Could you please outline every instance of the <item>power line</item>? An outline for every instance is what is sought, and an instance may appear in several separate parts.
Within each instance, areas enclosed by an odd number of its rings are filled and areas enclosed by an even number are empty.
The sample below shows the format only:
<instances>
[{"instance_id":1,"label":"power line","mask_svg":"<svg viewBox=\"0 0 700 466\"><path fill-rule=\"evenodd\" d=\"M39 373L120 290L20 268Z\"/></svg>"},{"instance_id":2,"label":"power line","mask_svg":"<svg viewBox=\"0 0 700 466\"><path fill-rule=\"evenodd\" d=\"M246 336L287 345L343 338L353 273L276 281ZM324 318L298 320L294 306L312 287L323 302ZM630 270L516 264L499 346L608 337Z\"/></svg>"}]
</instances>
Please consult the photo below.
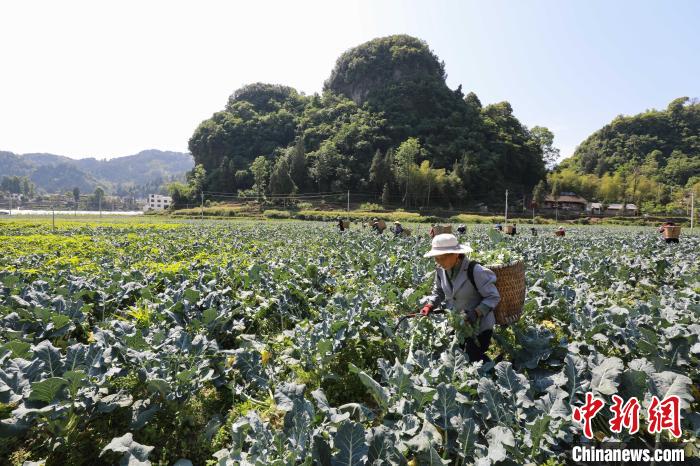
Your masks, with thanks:
<instances>
[{"instance_id":1,"label":"power line","mask_svg":"<svg viewBox=\"0 0 700 466\"><path fill-rule=\"evenodd\" d=\"M213 192L211 191L203 191L204 194L210 194L218 196L230 197L253 198L263 197L270 198L281 197L279 198L296 197L303 197L314 196L312 197L327 196L344 195L347 193L344 191L330 192L308 193L300 193L296 194L292 193L288 194L266 194L258 196L256 195L240 195L236 193Z\"/></svg>"}]
</instances>

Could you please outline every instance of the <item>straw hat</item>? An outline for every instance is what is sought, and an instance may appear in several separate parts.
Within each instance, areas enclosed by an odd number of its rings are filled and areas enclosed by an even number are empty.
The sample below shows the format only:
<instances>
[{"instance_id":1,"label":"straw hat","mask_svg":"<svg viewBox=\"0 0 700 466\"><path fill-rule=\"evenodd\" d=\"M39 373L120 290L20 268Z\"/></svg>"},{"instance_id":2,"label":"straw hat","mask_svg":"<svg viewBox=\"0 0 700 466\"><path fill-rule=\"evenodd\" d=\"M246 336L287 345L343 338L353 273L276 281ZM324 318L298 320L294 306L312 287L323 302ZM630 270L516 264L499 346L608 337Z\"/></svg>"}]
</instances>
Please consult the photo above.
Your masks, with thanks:
<instances>
[{"instance_id":1,"label":"straw hat","mask_svg":"<svg viewBox=\"0 0 700 466\"><path fill-rule=\"evenodd\" d=\"M427 258L446 254L450 254L454 253L459 254L468 254L470 251L466 245L460 245L458 240L455 235L447 233L436 235L432 240L432 249L423 255Z\"/></svg>"}]
</instances>

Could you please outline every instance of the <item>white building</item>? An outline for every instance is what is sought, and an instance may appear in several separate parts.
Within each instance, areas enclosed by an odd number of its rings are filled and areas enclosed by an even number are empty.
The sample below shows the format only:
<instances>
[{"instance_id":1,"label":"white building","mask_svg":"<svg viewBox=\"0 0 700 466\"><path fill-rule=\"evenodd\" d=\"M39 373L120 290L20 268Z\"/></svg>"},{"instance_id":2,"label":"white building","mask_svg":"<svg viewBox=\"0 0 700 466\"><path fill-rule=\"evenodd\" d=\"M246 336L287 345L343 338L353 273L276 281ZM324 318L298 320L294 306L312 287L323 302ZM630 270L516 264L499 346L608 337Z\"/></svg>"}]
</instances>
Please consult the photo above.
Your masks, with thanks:
<instances>
[{"instance_id":1,"label":"white building","mask_svg":"<svg viewBox=\"0 0 700 466\"><path fill-rule=\"evenodd\" d=\"M172 202L172 198L169 196L164 196L156 194L149 194L144 210L162 210L167 209L171 206Z\"/></svg>"}]
</instances>

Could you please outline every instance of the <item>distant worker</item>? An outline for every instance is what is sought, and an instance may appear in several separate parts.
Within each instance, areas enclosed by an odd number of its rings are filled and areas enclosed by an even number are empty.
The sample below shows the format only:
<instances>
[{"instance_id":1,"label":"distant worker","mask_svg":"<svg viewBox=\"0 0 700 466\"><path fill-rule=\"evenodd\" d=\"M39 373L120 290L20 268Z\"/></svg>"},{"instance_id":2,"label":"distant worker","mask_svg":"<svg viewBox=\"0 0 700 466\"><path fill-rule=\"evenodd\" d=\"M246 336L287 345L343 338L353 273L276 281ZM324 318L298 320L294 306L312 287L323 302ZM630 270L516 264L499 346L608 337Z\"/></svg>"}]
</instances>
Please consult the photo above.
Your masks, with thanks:
<instances>
[{"instance_id":1,"label":"distant worker","mask_svg":"<svg viewBox=\"0 0 700 466\"><path fill-rule=\"evenodd\" d=\"M679 243L680 228L674 222L670 221L666 221L658 230L659 232L663 234L666 243Z\"/></svg>"},{"instance_id":2,"label":"distant worker","mask_svg":"<svg viewBox=\"0 0 700 466\"><path fill-rule=\"evenodd\" d=\"M404 231L404 229L399 221L395 221L394 223L394 227L393 231L395 235L396 236L397 236L401 235Z\"/></svg>"},{"instance_id":3,"label":"distant worker","mask_svg":"<svg viewBox=\"0 0 700 466\"><path fill-rule=\"evenodd\" d=\"M466 229L465 225L461 224L460 224L457 229L457 232L460 234L464 234L466 233Z\"/></svg>"},{"instance_id":4,"label":"distant worker","mask_svg":"<svg viewBox=\"0 0 700 466\"><path fill-rule=\"evenodd\" d=\"M431 238L431 239L435 237L437 230L437 224L432 224L432 225L429 231L429 235Z\"/></svg>"},{"instance_id":5,"label":"distant worker","mask_svg":"<svg viewBox=\"0 0 700 466\"><path fill-rule=\"evenodd\" d=\"M558 230L555 231L555 235L558 236L565 236L565 230L563 226L559 226Z\"/></svg>"},{"instance_id":6,"label":"distant worker","mask_svg":"<svg viewBox=\"0 0 700 466\"><path fill-rule=\"evenodd\" d=\"M675 223L671 221L667 221L663 223L661 227L659 227L658 231L659 233L663 233L666 227L669 226L675 226Z\"/></svg>"},{"instance_id":7,"label":"distant worker","mask_svg":"<svg viewBox=\"0 0 700 466\"><path fill-rule=\"evenodd\" d=\"M532 236L536 236L538 235L537 231L535 227L531 227L531 232Z\"/></svg>"},{"instance_id":8,"label":"distant worker","mask_svg":"<svg viewBox=\"0 0 700 466\"><path fill-rule=\"evenodd\" d=\"M495 229L502 232L503 230L502 225L499 223L498 223L495 225Z\"/></svg>"},{"instance_id":9,"label":"distant worker","mask_svg":"<svg viewBox=\"0 0 700 466\"><path fill-rule=\"evenodd\" d=\"M341 218L338 218L338 227L340 232L343 232L345 230L344 223Z\"/></svg>"},{"instance_id":10,"label":"distant worker","mask_svg":"<svg viewBox=\"0 0 700 466\"><path fill-rule=\"evenodd\" d=\"M378 218L373 218L372 223L372 230L378 232L376 233L382 234L384 229L381 226Z\"/></svg>"}]
</instances>

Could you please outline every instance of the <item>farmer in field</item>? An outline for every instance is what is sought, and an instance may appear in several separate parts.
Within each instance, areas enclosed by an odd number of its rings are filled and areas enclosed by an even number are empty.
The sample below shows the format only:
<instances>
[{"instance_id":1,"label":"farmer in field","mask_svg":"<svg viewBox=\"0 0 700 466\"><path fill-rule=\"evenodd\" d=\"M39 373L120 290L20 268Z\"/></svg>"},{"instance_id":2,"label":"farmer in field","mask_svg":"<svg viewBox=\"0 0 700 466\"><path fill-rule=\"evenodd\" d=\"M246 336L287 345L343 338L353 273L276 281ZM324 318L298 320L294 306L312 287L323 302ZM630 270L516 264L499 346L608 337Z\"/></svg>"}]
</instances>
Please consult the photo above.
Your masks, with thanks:
<instances>
[{"instance_id":1,"label":"farmer in field","mask_svg":"<svg viewBox=\"0 0 700 466\"><path fill-rule=\"evenodd\" d=\"M678 237L674 237L670 235L668 237L665 233L666 227L673 227L677 225L674 222L670 221L666 221L659 227L658 232L664 234L664 235L664 239L666 243L676 243L680 242Z\"/></svg>"},{"instance_id":2,"label":"farmer in field","mask_svg":"<svg viewBox=\"0 0 700 466\"><path fill-rule=\"evenodd\" d=\"M658 232L663 234L665 227L670 226L675 226L675 223L671 221L666 221L659 227Z\"/></svg>"},{"instance_id":3,"label":"farmer in field","mask_svg":"<svg viewBox=\"0 0 700 466\"><path fill-rule=\"evenodd\" d=\"M345 228L343 222L341 218L337 218L338 223L337 226L339 227L339 231L342 232L346 229Z\"/></svg>"},{"instance_id":4,"label":"farmer in field","mask_svg":"<svg viewBox=\"0 0 700 466\"><path fill-rule=\"evenodd\" d=\"M437 228L437 224L432 224L430 229L429 231L429 235L431 238L431 239L435 237L436 236Z\"/></svg>"},{"instance_id":5,"label":"farmer in field","mask_svg":"<svg viewBox=\"0 0 700 466\"><path fill-rule=\"evenodd\" d=\"M400 222L399 221L395 221L394 223L394 227L393 231L395 235L396 236L400 236L404 231L404 230Z\"/></svg>"},{"instance_id":6,"label":"farmer in field","mask_svg":"<svg viewBox=\"0 0 700 466\"><path fill-rule=\"evenodd\" d=\"M431 250L424 254L425 258L433 257L437 265L432 293L424 299L424 305L420 312L424 316L428 315L444 301L446 307L463 311L468 322L475 327L476 337L468 338L464 347L471 361L486 361L490 359L485 354L489 346L496 321L493 310L501 299L495 284L496 278L494 272L478 264L472 265L475 287L469 277L470 261L466 258L467 248L459 243L457 238L452 234L440 234L433 237Z\"/></svg>"},{"instance_id":7,"label":"farmer in field","mask_svg":"<svg viewBox=\"0 0 700 466\"><path fill-rule=\"evenodd\" d=\"M379 219L375 217L372 222L372 230L377 232L378 234L382 234L384 230L380 225L379 220Z\"/></svg>"}]
</instances>

